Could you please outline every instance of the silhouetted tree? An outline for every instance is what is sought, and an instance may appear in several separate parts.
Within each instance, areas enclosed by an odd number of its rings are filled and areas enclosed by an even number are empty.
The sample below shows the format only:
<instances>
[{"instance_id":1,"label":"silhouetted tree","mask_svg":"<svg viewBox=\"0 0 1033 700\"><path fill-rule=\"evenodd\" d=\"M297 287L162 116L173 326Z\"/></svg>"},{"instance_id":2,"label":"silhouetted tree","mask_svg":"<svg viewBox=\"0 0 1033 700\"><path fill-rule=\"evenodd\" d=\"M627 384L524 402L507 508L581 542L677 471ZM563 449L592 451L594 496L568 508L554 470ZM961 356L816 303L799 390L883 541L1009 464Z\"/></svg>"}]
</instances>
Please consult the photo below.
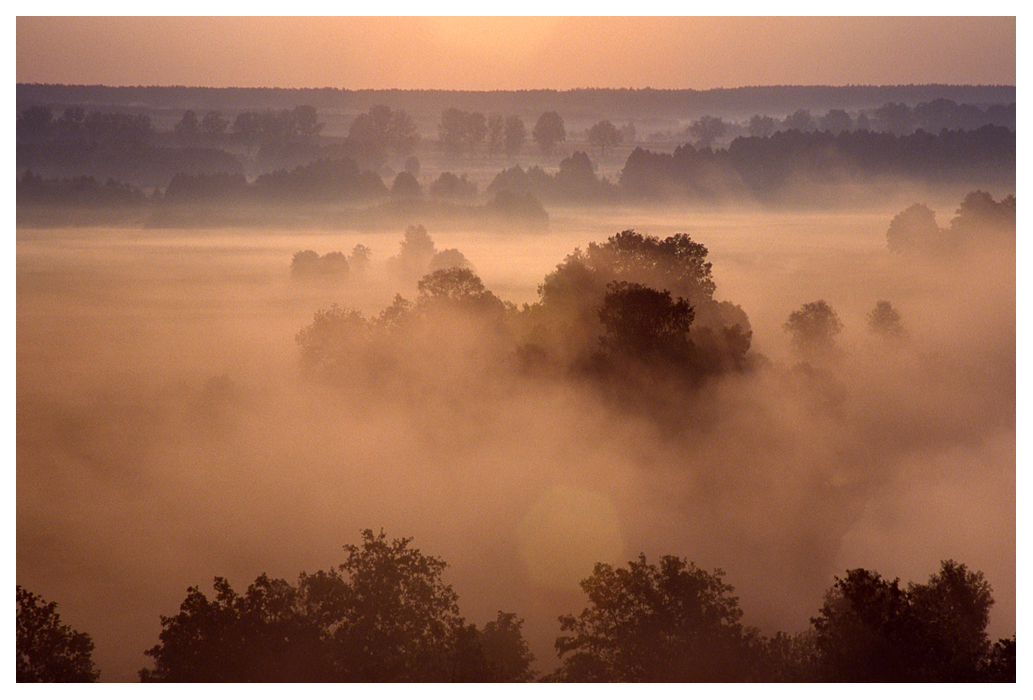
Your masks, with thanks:
<instances>
[{"instance_id":1,"label":"silhouetted tree","mask_svg":"<svg viewBox=\"0 0 1033 700\"><path fill-rule=\"evenodd\" d=\"M807 109L800 109L783 119L782 126L785 130L794 130L802 132L814 131L816 127L813 117Z\"/></svg>"},{"instance_id":2,"label":"silhouetted tree","mask_svg":"<svg viewBox=\"0 0 1033 700\"><path fill-rule=\"evenodd\" d=\"M844 132L850 131L853 125L853 121L847 112L841 109L830 109L819 121L819 129L830 133L834 135Z\"/></svg>"},{"instance_id":3,"label":"silhouetted tree","mask_svg":"<svg viewBox=\"0 0 1033 700\"><path fill-rule=\"evenodd\" d=\"M827 358L836 354L835 338L841 331L843 326L836 313L823 299L814 302L806 303L798 310L791 313L783 328L791 334L794 347L806 358L811 359Z\"/></svg>"},{"instance_id":4,"label":"silhouetted tree","mask_svg":"<svg viewBox=\"0 0 1033 700\"><path fill-rule=\"evenodd\" d=\"M422 189L415 177L407 171L402 170L396 177L391 189L392 196L405 199L418 199L422 197Z\"/></svg>"},{"instance_id":5,"label":"silhouetted tree","mask_svg":"<svg viewBox=\"0 0 1033 700\"><path fill-rule=\"evenodd\" d=\"M562 117L556 111L547 111L540 116L533 129L532 136L544 155L550 155L556 144L565 141L566 133Z\"/></svg>"},{"instance_id":6,"label":"silhouetted tree","mask_svg":"<svg viewBox=\"0 0 1033 700\"><path fill-rule=\"evenodd\" d=\"M459 177L450 172L444 172L429 186L429 192L431 196L442 199L461 200L473 199L477 194L477 186L468 180L465 174Z\"/></svg>"},{"instance_id":7,"label":"silhouetted tree","mask_svg":"<svg viewBox=\"0 0 1033 700\"><path fill-rule=\"evenodd\" d=\"M707 572L677 557L664 555L657 564L648 564L643 554L625 568L599 563L581 586L589 599L589 606L578 615L560 616L561 631L571 633L556 638L556 648L563 662L552 680L571 682L727 682L741 679L747 655L738 600L731 595L733 588L722 581L723 571Z\"/></svg>"},{"instance_id":8,"label":"silhouetted tree","mask_svg":"<svg viewBox=\"0 0 1033 700\"><path fill-rule=\"evenodd\" d=\"M177 615L171 617L161 616L160 643L144 652L154 660L154 668L139 671L142 682L326 682L333 679L331 662L321 638L325 633L316 619L310 618L297 588L281 579L271 579L262 573L242 596L236 593L226 579L216 576L214 584L216 596L212 601L196 587L190 587Z\"/></svg>"},{"instance_id":9,"label":"silhouetted tree","mask_svg":"<svg viewBox=\"0 0 1033 700\"><path fill-rule=\"evenodd\" d=\"M229 123L219 110L213 110L207 112L201 121L200 127L202 132L210 136L218 136L224 134L229 127Z\"/></svg>"},{"instance_id":10,"label":"silhouetted tree","mask_svg":"<svg viewBox=\"0 0 1033 700\"><path fill-rule=\"evenodd\" d=\"M589 144L599 148L601 156L605 154L605 149L614 147L621 143L622 139L621 133L612 123L607 120L602 120L591 127L588 131L587 137Z\"/></svg>"},{"instance_id":11,"label":"silhouetted tree","mask_svg":"<svg viewBox=\"0 0 1033 700\"><path fill-rule=\"evenodd\" d=\"M942 233L935 220L935 213L926 205L916 203L896 215L891 222L887 234L887 247L894 252L934 252L941 244Z\"/></svg>"},{"instance_id":12,"label":"silhouetted tree","mask_svg":"<svg viewBox=\"0 0 1033 700\"><path fill-rule=\"evenodd\" d=\"M505 126L504 145L506 155L513 156L520 152L526 139L526 130L523 122L519 117L514 115L506 118Z\"/></svg>"},{"instance_id":13,"label":"silhouetted tree","mask_svg":"<svg viewBox=\"0 0 1033 700\"><path fill-rule=\"evenodd\" d=\"M524 621L515 614L498 611L497 620L487 622L480 631L479 641L489 672L490 681L508 683L533 681L536 675L531 666L535 660L522 633L522 626Z\"/></svg>"},{"instance_id":14,"label":"silhouetted tree","mask_svg":"<svg viewBox=\"0 0 1033 700\"><path fill-rule=\"evenodd\" d=\"M426 274L430 261L437 252L433 241L423 225L409 225L406 230L398 254L387 260L388 269L396 275L406 279L414 280Z\"/></svg>"},{"instance_id":15,"label":"silhouetted tree","mask_svg":"<svg viewBox=\"0 0 1033 700\"><path fill-rule=\"evenodd\" d=\"M17 589L16 642L16 682L21 683L65 683L94 682L100 678L92 660L93 642L88 634L76 631L63 623L56 611L57 603L48 602L19 585Z\"/></svg>"},{"instance_id":16,"label":"silhouetted tree","mask_svg":"<svg viewBox=\"0 0 1033 700\"><path fill-rule=\"evenodd\" d=\"M488 117L487 125L488 133L488 152L492 155L497 155L503 151L505 144L505 122L501 114L493 114Z\"/></svg>"},{"instance_id":17,"label":"silhouetted tree","mask_svg":"<svg viewBox=\"0 0 1033 700\"><path fill-rule=\"evenodd\" d=\"M988 669L993 666L993 651L985 632L993 602L992 593L981 572L970 572L965 565L946 560L926 584L909 584L906 589L899 586L899 579L885 581L877 573L861 569L849 570L845 578L837 578L818 615L811 620L817 635L818 664L823 679L840 682L969 682L994 679Z\"/></svg>"},{"instance_id":18,"label":"silhouetted tree","mask_svg":"<svg viewBox=\"0 0 1033 700\"><path fill-rule=\"evenodd\" d=\"M468 112L454 108L449 108L443 111L438 128L439 138L445 150L457 155L465 149L472 153L476 147L487 135L488 129L484 115L478 112Z\"/></svg>"},{"instance_id":19,"label":"silhouetted tree","mask_svg":"<svg viewBox=\"0 0 1033 700\"><path fill-rule=\"evenodd\" d=\"M694 317L693 309L686 300L680 298L673 300L669 291L662 292L640 284L614 281L607 285L607 292L598 315L605 330L599 342L606 351L647 361L684 361L688 359L692 346L689 337L689 330Z\"/></svg>"},{"instance_id":20,"label":"silhouetted tree","mask_svg":"<svg viewBox=\"0 0 1033 700\"><path fill-rule=\"evenodd\" d=\"M776 131L776 124L775 119L769 116L754 115L749 121L748 130L751 136L762 138L770 136Z\"/></svg>"},{"instance_id":21,"label":"silhouetted tree","mask_svg":"<svg viewBox=\"0 0 1033 700\"><path fill-rule=\"evenodd\" d=\"M697 120L693 121L687 129L687 134L695 140L697 147L702 148L709 148L713 145L715 141L721 138L727 133L728 127L726 123L719 117L715 117L707 115Z\"/></svg>"},{"instance_id":22,"label":"silhouetted tree","mask_svg":"<svg viewBox=\"0 0 1033 700\"><path fill-rule=\"evenodd\" d=\"M906 332L901 322L901 317L888 301L878 301L875 307L868 315L868 329L875 334L891 340L898 341L903 340L906 336Z\"/></svg>"}]
</instances>

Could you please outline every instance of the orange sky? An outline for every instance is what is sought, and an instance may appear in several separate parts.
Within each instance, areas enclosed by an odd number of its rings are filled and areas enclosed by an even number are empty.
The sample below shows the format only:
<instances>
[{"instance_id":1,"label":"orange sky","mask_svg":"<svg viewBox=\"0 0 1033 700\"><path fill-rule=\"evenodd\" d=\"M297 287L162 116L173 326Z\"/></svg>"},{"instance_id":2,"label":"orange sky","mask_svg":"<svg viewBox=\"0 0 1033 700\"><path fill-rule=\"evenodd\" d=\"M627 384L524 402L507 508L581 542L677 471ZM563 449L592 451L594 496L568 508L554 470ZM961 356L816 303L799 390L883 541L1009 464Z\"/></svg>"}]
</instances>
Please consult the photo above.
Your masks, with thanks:
<instances>
[{"instance_id":1,"label":"orange sky","mask_svg":"<svg viewBox=\"0 0 1033 700\"><path fill-rule=\"evenodd\" d=\"M315 17L287 18L193 17L18 17L17 22L17 82L125 85L152 85L466 89L470 90L599 87L707 88L786 84L888 84L927 83L1016 84L1016 18L870 17L521 17L513 18Z\"/></svg>"}]
</instances>

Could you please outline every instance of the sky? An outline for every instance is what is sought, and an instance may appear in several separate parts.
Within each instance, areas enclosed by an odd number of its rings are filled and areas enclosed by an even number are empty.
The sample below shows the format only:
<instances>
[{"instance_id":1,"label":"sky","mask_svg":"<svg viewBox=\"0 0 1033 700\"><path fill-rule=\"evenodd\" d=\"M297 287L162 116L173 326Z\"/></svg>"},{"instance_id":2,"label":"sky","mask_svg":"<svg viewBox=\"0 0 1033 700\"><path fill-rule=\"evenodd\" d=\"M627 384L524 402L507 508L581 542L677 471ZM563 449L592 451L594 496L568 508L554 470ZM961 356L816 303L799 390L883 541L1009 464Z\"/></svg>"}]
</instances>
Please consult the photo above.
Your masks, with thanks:
<instances>
[{"instance_id":1,"label":"sky","mask_svg":"<svg viewBox=\"0 0 1033 700\"><path fill-rule=\"evenodd\" d=\"M334 17L18 17L16 21L16 82L122 85L164 85L309 88L494 90L604 88L706 89L755 85L948 84L1016 84L1016 17L618 17L580 16L468 17L445 16Z\"/></svg>"}]
</instances>

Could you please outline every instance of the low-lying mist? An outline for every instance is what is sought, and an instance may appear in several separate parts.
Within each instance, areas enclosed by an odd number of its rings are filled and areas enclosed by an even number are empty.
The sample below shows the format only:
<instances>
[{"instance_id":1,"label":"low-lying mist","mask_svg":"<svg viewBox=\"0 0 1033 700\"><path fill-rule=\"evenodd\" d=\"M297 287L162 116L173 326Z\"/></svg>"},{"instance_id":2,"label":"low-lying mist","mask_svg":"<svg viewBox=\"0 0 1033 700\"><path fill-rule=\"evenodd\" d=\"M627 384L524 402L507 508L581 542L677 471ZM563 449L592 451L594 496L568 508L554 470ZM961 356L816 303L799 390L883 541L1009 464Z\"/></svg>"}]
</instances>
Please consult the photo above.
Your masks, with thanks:
<instances>
[{"instance_id":1,"label":"low-lying mist","mask_svg":"<svg viewBox=\"0 0 1033 700\"><path fill-rule=\"evenodd\" d=\"M374 319L400 294L411 302L420 296L415 282L389 274L404 232L83 229L18 231L18 565L19 584L59 603L63 621L93 636L102 681L134 680L160 630L159 614L174 614L190 584L207 590L217 574L242 589L261 572L291 580L300 572L335 566L363 528L414 538L414 546L445 560L465 618L480 625L502 610L519 614L540 671L556 666L557 616L585 607L578 583L598 560L620 565L638 554L673 554L728 573L749 623L767 633L803 631L834 578L848 568L869 567L892 579L921 580L948 557L984 572L995 590L990 637L1010 636L1015 630L1015 263L1013 246L987 246L952 260L923 260L892 255L886 248L886 229L896 208L858 212L749 214L726 211L666 217L662 212L553 213L549 232L499 234L429 229L437 248L460 250L489 291L518 307L538 300L538 286L569 253L629 228L661 239L681 231L708 248L718 300L741 306L753 330L749 369L709 377L689 391L654 377L644 406L627 404L601 384L569 373L524 371L503 350L506 341L459 317L388 349L394 365L370 375L356 350L326 382L304 371L296 335L334 302ZM783 325L793 311L820 298L829 303L844 324L834 353L821 360L800 357ZM357 243L373 250L366 272L317 282L291 277L291 257L300 250L350 252ZM868 330L868 313L883 299L899 312L906 337L895 342Z\"/></svg>"}]
</instances>

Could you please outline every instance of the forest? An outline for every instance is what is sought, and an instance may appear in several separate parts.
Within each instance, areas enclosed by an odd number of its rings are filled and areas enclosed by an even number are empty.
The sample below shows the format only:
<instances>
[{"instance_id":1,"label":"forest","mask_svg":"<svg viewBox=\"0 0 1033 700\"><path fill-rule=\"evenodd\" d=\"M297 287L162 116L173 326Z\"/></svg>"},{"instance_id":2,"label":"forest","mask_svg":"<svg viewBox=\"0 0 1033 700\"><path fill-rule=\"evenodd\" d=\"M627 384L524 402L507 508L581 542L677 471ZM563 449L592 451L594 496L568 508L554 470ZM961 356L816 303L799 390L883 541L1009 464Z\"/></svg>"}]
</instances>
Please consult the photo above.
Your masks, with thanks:
<instances>
[{"instance_id":1,"label":"forest","mask_svg":"<svg viewBox=\"0 0 1033 700\"><path fill-rule=\"evenodd\" d=\"M923 86L692 91L370 92L17 85L18 682L1015 682L1015 356L1016 134L1014 88Z\"/></svg>"}]
</instances>

